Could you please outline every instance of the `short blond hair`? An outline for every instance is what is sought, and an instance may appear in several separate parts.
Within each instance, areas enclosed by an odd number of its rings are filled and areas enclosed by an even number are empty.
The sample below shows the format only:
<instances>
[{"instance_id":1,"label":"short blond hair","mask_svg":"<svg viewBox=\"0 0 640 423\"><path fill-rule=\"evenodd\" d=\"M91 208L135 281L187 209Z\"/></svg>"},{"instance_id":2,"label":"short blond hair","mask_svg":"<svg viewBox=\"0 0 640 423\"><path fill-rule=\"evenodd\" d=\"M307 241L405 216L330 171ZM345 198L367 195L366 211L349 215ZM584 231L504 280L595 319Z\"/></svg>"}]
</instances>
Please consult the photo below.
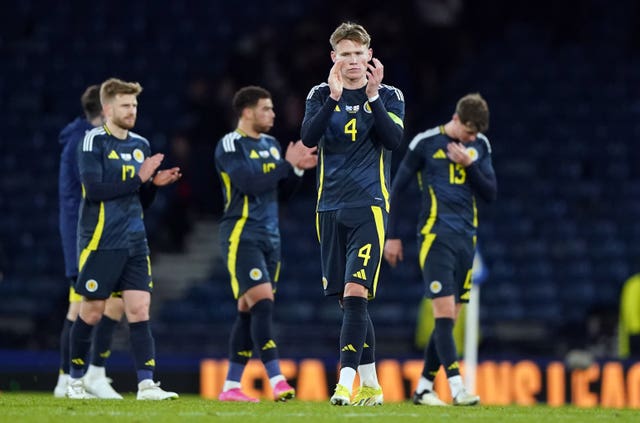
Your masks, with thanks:
<instances>
[{"instance_id":1,"label":"short blond hair","mask_svg":"<svg viewBox=\"0 0 640 423\"><path fill-rule=\"evenodd\" d=\"M344 22L336 28L330 37L330 43L334 51L336 49L339 42L346 39L363 45L369 48L372 39L363 26L352 22Z\"/></svg>"},{"instance_id":2,"label":"short blond hair","mask_svg":"<svg viewBox=\"0 0 640 423\"><path fill-rule=\"evenodd\" d=\"M128 82L115 78L109 78L100 85L100 101L102 105L111 101L119 94L126 94L124 95L132 94L136 96L142 92L143 88L138 82Z\"/></svg>"},{"instance_id":3,"label":"short blond hair","mask_svg":"<svg viewBox=\"0 0 640 423\"><path fill-rule=\"evenodd\" d=\"M484 98L478 93L473 93L465 95L457 103L455 112L458 116L461 123L473 131L480 132L486 131L489 126L489 110L488 105Z\"/></svg>"}]
</instances>

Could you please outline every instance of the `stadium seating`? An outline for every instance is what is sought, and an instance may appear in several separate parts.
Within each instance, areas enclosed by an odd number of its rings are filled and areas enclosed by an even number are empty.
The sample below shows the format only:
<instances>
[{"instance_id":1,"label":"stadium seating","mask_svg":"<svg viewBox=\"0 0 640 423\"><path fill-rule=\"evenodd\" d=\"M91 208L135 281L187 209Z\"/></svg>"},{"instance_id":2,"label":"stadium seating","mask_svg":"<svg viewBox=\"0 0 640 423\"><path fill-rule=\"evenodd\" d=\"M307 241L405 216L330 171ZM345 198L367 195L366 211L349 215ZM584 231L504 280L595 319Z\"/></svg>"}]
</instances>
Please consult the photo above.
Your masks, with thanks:
<instances>
[{"instance_id":1,"label":"stadium seating","mask_svg":"<svg viewBox=\"0 0 640 423\"><path fill-rule=\"evenodd\" d=\"M490 274L481 294L481 328L488 355L504 351L526 354L535 342L537 354L560 352L550 339L562 338L565 346L585 347L584 324L597 310L615 311L621 283L638 268L640 225L640 173L635 162L635 139L640 135L638 88L640 86L640 63L636 56L628 57L634 28L630 20L623 19L625 7L617 7L607 18L583 17L589 34L556 35L553 28L519 20L504 27L504 35L487 39L444 78L437 103L420 103L422 93L404 92L413 109L406 109L412 121L420 124L407 130L407 139L419 131L444 122L457 98L470 91L480 91L490 101L492 119L489 133L499 185L498 201L489 207L481 204L479 237ZM167 149L169 135L193 123L188 101L189 80L206 74L211 80L240 75L232 63L242 49L264 49L264 37L268 40L278 36L286 38L295 18L310 26L313 19L305 15L316 2L285 1L276 9L251 0L240 9L232 2L77 2L38 9L34 1L7 6L13 10L0 16L0 264L5 275L0 285L0 320L13 323L0 326L0 348L55 348L58 324L50 316L63 316L65 300L62 257L57 229L57 132L79 112L78 97L85 86L113 75L142 81L144 87L136 130L150 138L156 150ZM277 295L276 320L284 352L302 356L313 346L313 354L334 353L340 311L334 299L322 299L319 251L315 236L313 194L306 188L292 201L282 206L283 266ZM225 356L230 321L236 310L220 263L213 265L210 277L193 285L182 297L154 305L157 321L154 324L158 348L163 351L204 351L206 354ZM405 263L393 270L384 264L377 299L371 307L382 352L403 355L410 349L419 299L424 290L415 258L415 208L404 207L400 228L405 240ZM310 85L299 86L300 74L312 72L312 80L321 80L325 71L292 68L298 73L285 83L302 102ZM505 335L505 324L542 324L526 343ZM193 174L206 174L213 164L213 142L220 134L211 134ZM162 230L160 216L170 198L159 198L159 206L148 212L149 235ZM269 70L261 68L262 55L248 69L261 82ZM127 9L131 19L119 19L110 11ZM208 179L197 194L212 198ZM261 22L276 22L270 39ZM284 53L276 49L263 57L277 57ZM207 124L219 124L220 116L212 116ZM77 33L92 33L92 37L78 37ZM592 2L604 9L606 1ZM395 63L384 63L391 73Z\"/></svg>"}]
</instances>

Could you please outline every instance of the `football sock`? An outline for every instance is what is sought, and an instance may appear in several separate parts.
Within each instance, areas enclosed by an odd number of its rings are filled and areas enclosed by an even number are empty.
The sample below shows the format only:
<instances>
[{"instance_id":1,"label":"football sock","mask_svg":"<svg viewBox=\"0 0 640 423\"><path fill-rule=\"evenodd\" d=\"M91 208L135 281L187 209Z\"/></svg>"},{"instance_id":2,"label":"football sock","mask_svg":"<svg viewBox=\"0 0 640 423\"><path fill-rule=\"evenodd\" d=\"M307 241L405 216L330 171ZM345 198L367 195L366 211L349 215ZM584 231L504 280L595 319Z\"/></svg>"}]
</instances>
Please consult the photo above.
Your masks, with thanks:
<instances>
[{"instance_id":1,"label":"football sock","mask_svg":"<svg viewBox=\"0 0 640 423\"><path fill-rule=\"evenodd\" d=\"M69 374L70 368L70 329L74 322L65 317L60 337L60 372L63 374Z\"/></svg>"},{"instance_id":2,"label":"football sock","mask_svg":"<svg viewBox=\"0 0 640 423\"><path fill-rule=\"evenodd\" d=\"M363 347L367 333L368 320L367 305L368 303L366 298L354 296L343 297L343 320L340 335L340 357L341 369L347 367L351 368L355 371L360 363ZM351 389L351 385L347 388Z\"/></svg>"},{"instance_id":3,"label":"football sock","mask_svg":"<svg viewBox=\"0 0 640 423\"><path fill-rule=\"evenodd\" d=\"M462 378L460 375L454 375L456 376L449 377L448 380L451 392L452 397L455 398L458 394L458 393L464 389L464 386Z\"/></svg>"},{"instance_id":4,"label":"football sock","mask_svg":"<svg viewBox=\"0 0 640 423\"><path fill-rule=\"evenodd\" d=\"M416 392L420 394L426 390L427 391L433 391L433 386L434 384L433 380L428 379L423 376L421 376L418 382L418 384L416 388Z\"/></svg>"},{"instance_id":5,"label":"football sock","mask_svg":"<svg viewBox=\"0 0 640 423\"><path fill-rule=\"evenodd\" d=\"M376 369L375 363L370 363L368 364L360 365L357 370L360 376L360 386L364 386L376 388L380 386L377 378Z\"/></svg>"},{"instance_id":6,"label":"football sock","mask_svg":"<svg viewBox=\"0 0 640 423\"><path fill-rule=\"evenodd\" d=\"M237 316L231 331L229 347L229 367L226 380L231 381L240 382L245 366L252 355L253 345L251 337L251 314L247 312L238 312Z\"/></svg>"},{"instance_id":7,"label":"football sock","mask_svg":"<svg viewBox=\"0 0 640 423\"><path fill-rule=\"evenodd\" d=\"M70 377L77 380L83 376L87 357L91 343L91 336L93 327L85 322L78 316L76 320L73 324L70 330Z\"/></svg>"},{"instance_id":8,"label":"football sock","mask_svg":"<svg viewBox=\"0 0 640 423\"><path fill-rule=\"evenodd\" d=\"M350 393L352 392L353 385L355 378L356 373L355 369L348 367L343 367L340 371L339 379L338 384L342 385L347 388Z\"/></svg>"},{"instance_id":9,"label":"football sock","mask_svg":"<svg viewBox=\"0 0 640 423\"><path fill-rule=\"evenodd\" d=\"M280 381L286 381L286 380L283 375L279 374L279 375L272 377L269 379L270 385L273 389Z\"/></svg>"},{"instance_id":10,"label":"football sock","mask_svg":"<svg viewBox=\"0 0 640 423\"><path fill-rule=\"evenodd\" d=\"M432 334L426 347L425 346L424 361L424 365L422 375L426 380L433 382L441 365L439 357L436 348L435 340L433 334Z\"/></svg>"},{"instance_id":11,"label":"football sock","mask_svg":"<svg viewBox=\"0 0 640 423\"><path fill-rule=\"evenodd\" d=\"M104 367L106 359L110 356L111 352L110 349L114 330L119 322L112 319L105 315L103 315L100 321L99 321L93 334L93 347L91 355L91 364L100 367Z\"/></svg>"},{"instance_id":12,"label":"football sock","mask_svg":"<svg viewBox=\"0 0 640 423\"><path fill-rule=\"evenodd\" d=\"M129 324L130 332L130 342L133 353L137 374L138 382L147 379L153 379L153 373L155 369L155 347L153 337L151 333L150 323L148 320Z\"/></svg>"},{"instance_id":13,"label":"football sock","mask_svg":"<svg viewBox=\"0 0 640 423\"><path fill-rule=\"evenodd\" d=\"M360 364L369 364L375 362L375 332L374 327L372 321L368 312L367 313L367 331L361 357Z\"/></svg>"},{"instance_id":14,"label":"football sock","mask_svg":"<svg viewBox=\"0 0 640 423\"><path fill-rule=\"evenodd\" d=\"M450 318L436 318L434 331L432 335L435 341L435 345L440 362L444 365L446 373L448 378L459 375L459 365L457 359L457 355L453 333L454 320Z\"/></svg>"},{"instance_id":15,"label":"football sock","mask_svg":"<svg viewBox=\"0 0 640 423\"><path fill-rule=\"evenodd\" d=\"M261 360L265 365L267 373L270 378L281 374L278 359L278 350L273 336L272 319L274 302L269 299L265 299L258 302L250 309L251 317L251 335L253 342L258 348Z\"/></svg>"},{"instance_id":16,"label":"football sock","mask_svg":"<svg viewBox=\"0 0 640 423\"><path fill-rule=\"evenodd\" d=\"M377 388L380 386L377 378L375 362L375 333L372 321L368 312L367 313L367 317L368 321L367 332L361 358L360 363L357 370L360 376L360 384L366 386Z\"/></svg>"}]
</instances>

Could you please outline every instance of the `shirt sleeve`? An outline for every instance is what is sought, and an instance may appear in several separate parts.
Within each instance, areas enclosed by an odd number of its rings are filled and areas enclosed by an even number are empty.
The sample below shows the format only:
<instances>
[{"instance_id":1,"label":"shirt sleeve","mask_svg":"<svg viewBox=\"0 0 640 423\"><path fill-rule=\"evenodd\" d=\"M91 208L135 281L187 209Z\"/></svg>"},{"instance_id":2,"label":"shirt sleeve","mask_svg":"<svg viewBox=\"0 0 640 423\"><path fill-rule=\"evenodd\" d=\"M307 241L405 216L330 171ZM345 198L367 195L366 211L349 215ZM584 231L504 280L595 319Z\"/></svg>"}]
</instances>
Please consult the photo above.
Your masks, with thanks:
<instances>
[{"instance_id":1,"label":"shirt sleeve","mask_svg":"<svg viewBox=\"0 0 640 423\"><path fill-rule=\"evenodd\" d=\"M424 161L421 155L413 150L409 149L405 155L399 167L393 180L390 197L390 209L387 228L387 239L395 239L399 238L399 234L397 233L398 217L401 201L400 202L401 195L415 175L422 166Z\"/></svg>"},{"instance_id":2,"label":"shirt sleeve","mask_svg":"<svg viewBox=\"0 0 640 423\"><path fill-rule=\"evenodd\" d=\"M305 114L301 129L301 138L304 145L308 147L316 146L326 130L333 111L338 102L329 97L323 102L320 96L318 89L314 89L307 98L305 105Z\"/></svg>"},{"instance_id":3,"label":"shirt sleeve","mask_svg":"<svg viewBox=\"0 0 640 423\"><path fill-rule=\"evenodd\" d=\"M497 196L497 182L494 170L492 166L490 155L488 154L481 159L479 163L475 162L468 166L466 170L469 179L469 183L474 191L484 200L487 202L491 202L495 200Z\"/></svg>"},{"instance_id":4,"label":"shirt sleeve","mask_svg":"<svg viewBox=\"0 0 640 423\"><path fill-rule=\"evenodd\" d=\"M387 110L383 101L380 97L369 103L375 120L375 129L384 147L390 150L394 150L401 145L403 134L403 125L402 118L398 116L398 115ZM403 106L401 110L405 110Z\"/></svg>"}]
</instances>

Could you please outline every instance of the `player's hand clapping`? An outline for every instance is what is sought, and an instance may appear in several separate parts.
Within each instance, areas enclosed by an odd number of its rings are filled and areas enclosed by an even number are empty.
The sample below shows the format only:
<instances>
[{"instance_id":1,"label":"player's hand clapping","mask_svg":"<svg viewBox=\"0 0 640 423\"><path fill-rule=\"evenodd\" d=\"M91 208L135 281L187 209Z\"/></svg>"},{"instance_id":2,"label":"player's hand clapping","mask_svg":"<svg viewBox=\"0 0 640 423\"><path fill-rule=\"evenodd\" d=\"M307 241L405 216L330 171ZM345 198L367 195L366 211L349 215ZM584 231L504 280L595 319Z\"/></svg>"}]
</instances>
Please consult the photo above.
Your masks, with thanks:
<instances>
[{"instance_id":1,"label":"player's hand clapping","mask_svg":"<svg viewBox=\"0 0 640 423\"><path fill-rule=\"evenodd\" d=\"M384 67L380 61L376 58L372 59L373 64L367 64L367 80L366 93L369 98L371 98L377 95L384 76Z\"/></svg>"},{"instance_id":2,"label":"player's hand clapping","mask_svg":"<svg viewBox=\"0 0 640 423\"><path fill-rule=\"evenodd\" d=\"M316 166L318 158L316 152L318 147L307 148L299 139L298 141L289 143L285 156L285 160L292 164L291 165L301 169L310 169Z\"/></svg>"},{"instance_id":3,"label":"player's hand clapping","mask_svg":"<svg viewBox=\"0 0 640 423\"><path fill-rule=\"evenodd\" d=\"M164 155L161 153L157 153L154 155L146 158L142 164L139 170L138 175L144 184L146 183L154 174L164 158Z\"/></svg>"},{"instance_id":4,"label":"player's hand clapping","mask_svg":"<svg viewBox=\"0 0 640 423\"><path fill-rule=\"evenodd\" d=\"M341 97L344 85L342 77L342 68L345 62L344 60L336 60L330 71L328 79L328 83L330 90L330 97L335 100L338 101Z\"/></svg>"}]
</instances>

